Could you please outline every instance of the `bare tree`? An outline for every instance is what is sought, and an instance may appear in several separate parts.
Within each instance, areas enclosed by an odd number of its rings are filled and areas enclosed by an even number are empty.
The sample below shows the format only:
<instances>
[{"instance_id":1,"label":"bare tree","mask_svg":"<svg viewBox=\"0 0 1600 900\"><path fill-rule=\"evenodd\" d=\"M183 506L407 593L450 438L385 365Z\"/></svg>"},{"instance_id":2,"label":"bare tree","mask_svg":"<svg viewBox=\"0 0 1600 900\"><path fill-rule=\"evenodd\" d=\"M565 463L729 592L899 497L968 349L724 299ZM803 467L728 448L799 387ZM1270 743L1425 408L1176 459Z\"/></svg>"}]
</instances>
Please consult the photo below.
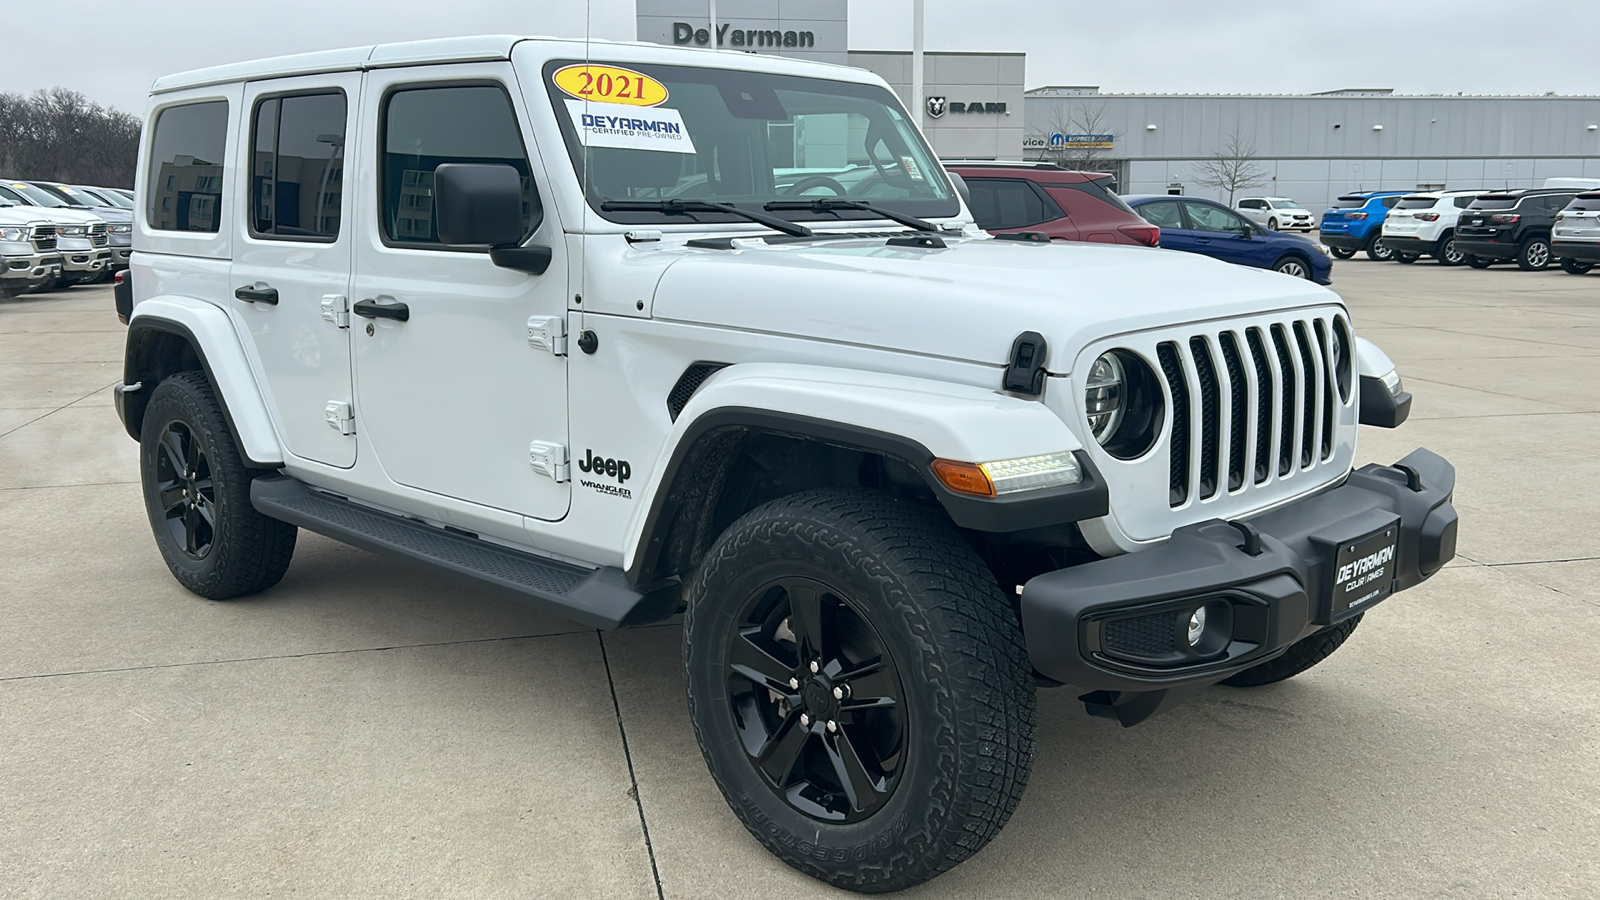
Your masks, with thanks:
<instances>
[{"instance_id":1,"label":"bare tree","mask_svg":"<svg viewBox=\"0 0 1600 900\"><path fill-rule=\"evenodd\" d=\"M1115 141L1120 140L1121 134L1108 129L1105 103L1090 106L1084 100L1056 106L1043 134L1038 136L1046 145L1040 157L1068 169L1117 173L1117 161L1113 159ZM1108 135L1112 140L1104 142L1074 142L1069 140L1058 146L1049 146L1049 136L1060 133L1065 136L1078 135Z\"/></svg>"},{"instance_id":2,"label":"bare tree","mask_svg":"<svg viewBox=\"0 0 1600 900\"><path fill-rule=\"evenodd\" d=\"M1236 192L1268 182L1268 174L1265 168L1259 163L1255 145L1247 139L1243 139L1235 132L1225 139L1220 150L1207 159L1195 164L1196 184L1226 191L1228 196L1227 205L1232 207Z\"/></svg>"},{"instance_id":3,"label":"bare tree","mask_svg":"<svg viewBox=\"0 0 1600 900\"><path fill-rule=\"evenodd\" d=\"M57 87L28 95L0 93L0 173L7 177L118 187L132 187L141 125L139 118L94 103L80 93Z\"/></svg>"}]
</instances>

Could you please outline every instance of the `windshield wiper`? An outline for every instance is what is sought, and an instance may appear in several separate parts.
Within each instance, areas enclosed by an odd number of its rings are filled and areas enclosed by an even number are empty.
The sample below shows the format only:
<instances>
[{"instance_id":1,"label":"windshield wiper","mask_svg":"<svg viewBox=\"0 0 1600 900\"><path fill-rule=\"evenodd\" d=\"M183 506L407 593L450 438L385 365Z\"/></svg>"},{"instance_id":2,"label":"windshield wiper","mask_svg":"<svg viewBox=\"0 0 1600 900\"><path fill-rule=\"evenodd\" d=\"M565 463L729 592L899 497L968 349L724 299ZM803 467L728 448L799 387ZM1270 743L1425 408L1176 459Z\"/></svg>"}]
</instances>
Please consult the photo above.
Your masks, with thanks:
<instances>
[{"instance_id":1,"label":"windshield wiper","mask_svg":"<svg viewBox=\"0 0 1600 900\"><path fill-rule=\"evenodd\" d=\"M935 232L939 229L928 221L859 200L831 197L818 197L810 200L774 201L766 203L763 208L770 211L785 210L807 210L818 214L847 209L865 211L919 231Z\"/></svg>"},{"instance_id":2,"label":"windshield wiper","mask_svg":"<svg viewBox=\"0 0 1600 900\"><path fill-rule=\"evenodd\" d=\"M603 201L600 206L602 211L615 212L658 212L670 215L679 215L697 212L716 212L732 214L796 237L812 237L813 233L811 229L782 218L740 208L730 203L691 199L674 199L657 201L611 200Z\"/></svg>"}]
</instances>

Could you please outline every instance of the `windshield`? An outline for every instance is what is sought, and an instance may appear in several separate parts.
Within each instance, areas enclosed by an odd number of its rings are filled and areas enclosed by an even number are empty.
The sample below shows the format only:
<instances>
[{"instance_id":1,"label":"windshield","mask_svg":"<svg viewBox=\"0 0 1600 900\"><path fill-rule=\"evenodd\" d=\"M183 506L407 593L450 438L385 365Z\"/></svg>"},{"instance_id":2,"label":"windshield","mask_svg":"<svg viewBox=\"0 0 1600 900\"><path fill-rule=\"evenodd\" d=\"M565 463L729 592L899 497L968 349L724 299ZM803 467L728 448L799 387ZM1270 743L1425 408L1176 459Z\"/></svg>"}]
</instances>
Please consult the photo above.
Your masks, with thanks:
<instances>
[{"instance_id":1,"label":"windshield","mask_svg":"<svg viewBox=\"0 0 1600 900\"><path fill-rule=\"evenodd\" d=\"M648 64L623 68L607 64L557 60L544 67L546 85L579 179L585 182L590 205L598 210L604 201L708 200L759 210L768 202L810 197L860 200L918 217L955 216L960 207L940 167L892 94L880 86L735 70ZM712 211L693 211L689 216L632 210L605 212L605 219L625 223L705 221L728 222L736 217ZM785 219L826 221L879 218L868 211L837 209L830 211L783 211Z\"/></svg>"},{"instance_id":2,"label":"windshield","mask_svg":"<svg viewBox=\"0 0 1600 900\"><path fill-rule=\"evenodd\" d=\"M1269 202L1272 208L1279 209L1304 209L1301 205L1294 201L1290 200L1274 200Z\"/></svg>"},{"instance_id":3,"label":"windshield","mask_svg":"<svg viewBox=\"0 0 1600 900\"><path fill-rule=\"evenodd\" d=\"M92 194L64 185L54 185L54 190L65 195L71 203L91 208L112 206L111 204Z\"/></svg>"},{"instance_id":4,"label":"windshield","mask_svg":"<svg viewBox=\"0 0 1600 900\"><path fill-rule=\"evenodd\" d=\"M97 189L92 192L85 192L104 201L108 204L115 207L126 209L133 209L133 202L124 196L112 190L107 189L103 190Z\"/></svg>"},{"instance_id":5,"label":"windshield","mask_svg":"<svg viewBox=\"0 0 1600 900\"><path fill-rule=\"evenodd\" d=\"M1330 204L1330 208L1341 209L1364 207L1368 201L1368 198L1362 197L1341 197Z\"/></svg>"},{"instance_id":6,"label":"windshield","mask_svg":"<svg viewBox=\"0 0 1600 900\"><path fill-rule=\"evenodd\" d=\"M1430 209L1438 203L1437 199L1429 197L1407 197L1401 199L1396 206L1397 209Z\"/></svg>"},{"instance_id":7,"label":"windshield","mask_svg":"<svg viewBox=\"0 0 1600 900\"><path fill-rule=\"evenodd\" d=\"M63 208L71 205L52 193L30 184L18 182L6 183L8 188L30 201L35 205L53 208Z\"/></svg>"}]
</instances>

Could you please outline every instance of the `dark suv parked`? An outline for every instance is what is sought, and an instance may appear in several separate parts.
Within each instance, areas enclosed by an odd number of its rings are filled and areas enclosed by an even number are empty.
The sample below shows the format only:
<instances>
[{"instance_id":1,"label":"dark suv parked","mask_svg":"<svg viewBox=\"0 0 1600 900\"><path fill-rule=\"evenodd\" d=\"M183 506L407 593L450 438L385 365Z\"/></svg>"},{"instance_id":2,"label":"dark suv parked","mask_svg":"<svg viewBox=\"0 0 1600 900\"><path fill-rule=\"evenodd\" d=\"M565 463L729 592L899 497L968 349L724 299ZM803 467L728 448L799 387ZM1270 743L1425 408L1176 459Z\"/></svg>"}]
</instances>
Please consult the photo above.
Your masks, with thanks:
<instances>
[{"instance_id":1,"label":"dark suv parked","mask_svg":"<svg viewBox=\"0 0 1600 900\"><path fill-rule=\"evenodd\" d=\"M1049 163L1010 163L991 161L945 161L946 168L962 177L969 190L967 201L979 226L993 233L1033 231L1043 233L1054 240L1133 244L1152 247L1158 246L1160 230L1132 211L1114 191L1114 181L1108 173L1068 170Z\"/></svg>"},{"instance_id":2,"label":"dark suv parked","mask_svg":"<svg viewBox=\"0 0 1600 900\"><path fill-rule=\"evenodd\" d=\"M1523 189L1486 193L1475 200L1460 215L1456 232L1456 249L1466 254L1465 263L1476 268L1486 268L1495 261L1514 260L1523 270L1543 270L1552 261L1551 232L1556 215L1579 191L1572 189Z\"/></svg>"}]
</instances>

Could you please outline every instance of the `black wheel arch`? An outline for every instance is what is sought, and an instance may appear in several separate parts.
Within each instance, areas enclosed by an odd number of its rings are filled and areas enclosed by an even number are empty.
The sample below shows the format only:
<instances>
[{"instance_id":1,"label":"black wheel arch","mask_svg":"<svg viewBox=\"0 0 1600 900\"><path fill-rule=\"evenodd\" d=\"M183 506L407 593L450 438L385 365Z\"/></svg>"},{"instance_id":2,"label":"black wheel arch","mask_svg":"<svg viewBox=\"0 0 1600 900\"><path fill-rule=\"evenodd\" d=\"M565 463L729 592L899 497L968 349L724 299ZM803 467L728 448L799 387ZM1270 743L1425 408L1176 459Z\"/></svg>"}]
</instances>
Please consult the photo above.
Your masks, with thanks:
<instances>
[{"instance_id":1,"label":"black wheel arch","mask_svg":"<svg viewBox=\"0 0 1600 900\"><path fill-rule=\"evenodd\" d=\"M1106 483L1083 451L1075 451L1084 476L1081 484L1014 497L989 499L956 494L939 483L927 466L936 456L915 439L857 425L758 408L722 407L705 412L692 423L673 450L649 508L636 553L627 574L635 585L652 585L691 571L723 530L751 508L789 494L826 487L866 487L935 502L960 530L1006 534L1063 525L1106 515L1110 507Z\"/></svg>"},{"instance_id":2,"label":"black wheel arch","mask_svg":"<svg viewBox=\"0 0 1600 900\"><path fill-rule=\"evenodd\" d=\"M249 466L268 469L272 464L251 459L239 438L239 432L226 398L205 355L202 344L187 326L180 322L152 316L141 316L130 324L125 346L123 377L123 385L141 384L138 391L117 391L117 407L126 432L136 441L140 439L145 410L156 387L161 381L180 372L203 371L213 390L241 456Z\"/></svg>"}]
</instances>

